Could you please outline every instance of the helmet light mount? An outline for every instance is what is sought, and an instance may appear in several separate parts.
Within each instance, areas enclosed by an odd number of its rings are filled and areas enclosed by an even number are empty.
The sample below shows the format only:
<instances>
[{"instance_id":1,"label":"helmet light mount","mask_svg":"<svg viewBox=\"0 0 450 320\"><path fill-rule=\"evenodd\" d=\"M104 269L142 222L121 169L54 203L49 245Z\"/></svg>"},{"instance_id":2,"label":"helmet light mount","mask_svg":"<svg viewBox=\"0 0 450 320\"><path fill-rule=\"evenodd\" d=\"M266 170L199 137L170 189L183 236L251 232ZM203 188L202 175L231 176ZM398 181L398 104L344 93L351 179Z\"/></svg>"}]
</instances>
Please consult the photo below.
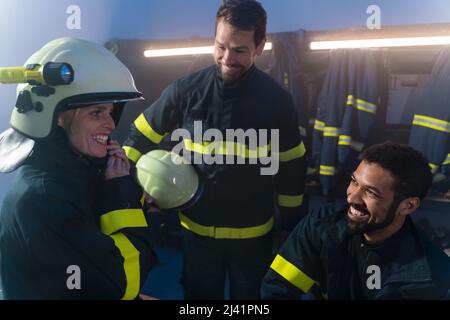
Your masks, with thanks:
<instances>
[{"instance_id":1,"label":"helmet light mount","mask_svg":"<svg viewBox=\"0 0 450 320\"><path fill-rule=\"evenodd\" d=\"M0 83L6 83L10 84L17 83L27 83L33 86L31 90L38 96L48 96L55 93L55 89L50 86L68 85L74 81L74 71L72 67L69 63L61 62L48 62L43 66L36 64L29 64L24 67L8 67L0 68ZM25 113L34 109L38 112L42 110L41 106L33 106L31 96L29 91L23 90L18 95L16 103L16 107L19 113Z\"/></svg>"},{"instance_id":2,"label":"helmet light mount","mask_svg":"<svg viewBox=\"0 0 450 320\"><path fill-rule=\"evenodd\" d=\"M36 64L29 64L24 67L6 67L0 68L0 83L8 84L19 83L27 83L31 85L45 85L50 86L67 85L73 82L74 78L74 71L72 67L69 63L61 62L48 62L43 66Z\"/></svg>"}]
</instances>

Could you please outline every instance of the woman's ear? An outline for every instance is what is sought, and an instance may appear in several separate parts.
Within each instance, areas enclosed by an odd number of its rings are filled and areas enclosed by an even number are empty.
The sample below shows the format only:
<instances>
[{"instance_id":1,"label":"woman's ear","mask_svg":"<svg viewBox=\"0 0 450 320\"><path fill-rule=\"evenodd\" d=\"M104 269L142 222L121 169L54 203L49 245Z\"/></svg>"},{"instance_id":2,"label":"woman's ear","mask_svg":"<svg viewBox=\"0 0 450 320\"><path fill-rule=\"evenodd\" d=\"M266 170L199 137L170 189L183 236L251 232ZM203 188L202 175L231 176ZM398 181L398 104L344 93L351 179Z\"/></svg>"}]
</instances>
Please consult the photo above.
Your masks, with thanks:
<instances>
[{"instance_id":1,"label":"woman's ear","mask_svg":"<svg viewBox=\"0 0 450 320\"><path fill-rule=\"evenodd\" d=\"M69 129L71 121L73 120L74 114L74 110L67 110L59 113L57 117L57 125L67 130Z\"/></svg>"},{"instance_id":2,"label":"woman's ear","mask_svg":"<svg viewBox=\"0 0 450 320\"><path fill-rule=\"evenodd\" d=\"M64 127L63 120L63 118L62 113L59 113L57 119L57 125L61 127Z\"/></svg>"},{"instance_id":3,"label":"woman's ear","mask_svg":"<svg viewBox=\"0 0 450 320\"><path fill-rule=\"evenodd\" d=\"M416 197L410 197L401 201L399 207L399 214L402 215L406 216L412 213L419 207L421 202L420 198Z\"/></svg>"}]
</instances>

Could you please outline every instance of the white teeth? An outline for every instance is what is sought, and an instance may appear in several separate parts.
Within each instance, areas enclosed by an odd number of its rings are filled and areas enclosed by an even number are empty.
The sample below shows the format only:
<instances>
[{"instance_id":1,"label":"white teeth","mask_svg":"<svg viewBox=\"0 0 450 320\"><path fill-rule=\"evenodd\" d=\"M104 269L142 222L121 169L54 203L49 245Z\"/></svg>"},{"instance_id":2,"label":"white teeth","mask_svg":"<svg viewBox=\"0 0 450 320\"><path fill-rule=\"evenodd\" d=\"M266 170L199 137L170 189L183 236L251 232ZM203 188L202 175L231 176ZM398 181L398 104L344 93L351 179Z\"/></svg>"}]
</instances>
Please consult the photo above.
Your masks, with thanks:
<instances>
[{"instance_id":1,"label":"white teeth","mask_svg":"<svg viewBox=\"0 0 450 320\"><path fill-rule=\"evenodd\" d=\"M350 207L350 210L351 214L355 215L356 216L362 216L366 214L362 212L357 210L352 207Z\"/></svg>"},{"instance_id":2,"label":"white teeth","mask_svg":"<svg viewBox=\"0 0 450 320\"><path fill-rule=\"evenodd\" d=\"M100 143L106 144L105 143L107 142L108 136L106 135L96 135L92 138L95 140Z\"/></svg>"}]
</instances>

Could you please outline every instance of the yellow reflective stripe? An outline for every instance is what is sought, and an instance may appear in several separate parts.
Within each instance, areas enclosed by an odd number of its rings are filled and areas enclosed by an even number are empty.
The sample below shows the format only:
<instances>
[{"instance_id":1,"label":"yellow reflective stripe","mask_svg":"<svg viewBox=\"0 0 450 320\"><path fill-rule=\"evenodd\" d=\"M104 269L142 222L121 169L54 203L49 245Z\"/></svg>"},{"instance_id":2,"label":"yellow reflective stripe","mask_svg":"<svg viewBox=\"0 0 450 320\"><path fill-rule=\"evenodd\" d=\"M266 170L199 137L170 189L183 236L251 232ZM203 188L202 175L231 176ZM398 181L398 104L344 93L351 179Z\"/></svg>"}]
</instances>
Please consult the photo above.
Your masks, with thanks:
<instances>
[{"instance_id":1,"label":"yellow reflective stripe","mask_svg":"<svg viewBox=\"0 0 450 320\"><path fill-rule=\"evenodd\" d=\"M180 218L180 224L186 229L192 232L202 236L218 239L243 239L256 238L264 235L271 231L273 227L274 223L274 218L272 217L265 223L261 225L253 227L235 228L222 227L206 226L194 222L180 212L179 216Z\"/></svg>"},{"instance_id":2,"label":"yellow reflective stripe","mask_svg":"<svg viewBox=\"0 0 450 320\"><path fill-rule=\"evenodd\" d=\"M145 201L145 194L143 193L140 199L140 203L143 208Z\"/></svg>"},{"instance_id":3,"label":"yellow reflective stripe","mask_svg":"<svg viewBox=\"0 0 450 320\"><path fill-rule=\"evenodd\" d=\"M109 235L123 228L130 227L147 227L148 225L143 212L142 209L123 209L121 210L115 210L102 215L100 218L101 230L103 233Z\"/></svg>"},{"instance_id":4,"label":"yellow reflective stripe","mask_svg":"<svg viewBox=\"0 0 450 320\"><path fill-rule=\"evenodd\" d=\"M142 155L142 153L136 149L132 147L128 146L123 146L122 148L124 149L125 153L128 158L129 159L135 163L137 162Z\"/></svg>"},{"instance_id":5,"label":"yellow reflective stripe","mask_svg":"<svg viewBox=\"0 0 450 320\"><path fill-rule=\"evenodd\" d=\"M353 139L349 136L345 135L340 135L339 138L338 144L340 145L344 145L349 146L353 149L357 151L361 151L363 149L364 145L363 143L352 140Z\"/></svg>"},{"instance_id":6,"label":"yellow reflective stripe","mask_svg":"<svg viewBox=\"0 0 450 320\"><path fill-rule=\"evenodd\" d=\"M180 220L180 224L186 229L191 231L199 235L208 237L215 238L215 236L214 227L206 226L201 225L194 222L188 218L180 212L179 216Z\"/></svg>"},{"instance_id":7,"label":"yellow reflective stripe","mask_svg":"<svg viewBox=\"0 0 450 320\"><path fill-rule=\"evenodd\" d=\"M279 194L277 195L278 203L279 205L283 207L298 207L302 205L303 201L303 194L299 195L293 195L295 196L289 195Z\"/></svg>"},{"instance_id":8,"label":"yellow reflective stripe","mask_svg":"<svg viewBox=\"0 0 450 320\"><path fill-rule=\"evenodd\" d=\"M136 298L140 291L140 270L139 259L140 253L126 236L121 233L117 233L109 236L113 239L116 246L119 250L121 254L124 259L124 268L126 279L126 289L124 294L121 300L131 300Z\"/></svg>"},{"instance_id":9,"label":"yellow reflective stripe","mask_svg":"<svg viewBox=\"0 0 450 320\"><path fill-rule=\"evenodd\" d=\"M257 149L249 149L247 145L245 144L229 141L217 141L198 143L194 142L190 139L184 139L184 145L187 150L203 154L216 154L225 155L236 156L244 158L251 158L268 157L270 149L271 149L270 144L261 147L257 147Z\"/></svg>"},{"instance_id":10,"label":"yellow reflective stripe","mask_svg":"<svg viewBox=\"0 0 450 320\"><path fill-rule=\"evenodd\" d=\"M447 165L450 164L450 153L449 153L443 163L443 165Z\"/></svg>"},{"instance_id":11,"label":"yellow reflective stripe","mask_svg":"<svg viewBox=\"0 0 450 320\"><path fill-rule=\"evenodd\" d=\"M341 145L349 145L350 147L351 143L351 137L349 136L344 135L340 135L339 138L338 144Z\"/></svg>"},{"instance_id":12,"label":"yellow reflective stripe","mask_svg":"<svg viewBox=\"0 0 450 320\"><path fill-rule=\"evenodd\" d=\"M324 131L325 126L325 122L319 121L320 120L315 120L314 123L314 129L320 131Z\"/></svg>"},{"instance_id":13,"label":"yellow reflective stripe","mask_svg":"<svg viewBox=\"0 0 450 320\"><path fill-rule=\"evenodd\" d=\"M352 95L348 95L347 98L347 103L345 104L349 105L353 105L354 103L354 96Z\"/></svg>"},{"instance_id":14,"label":"yellow reflective stripe","mask_svg":"<svg viewBox=\"0 0 450 320\"><path fill-rule=\"evenodd\" d=\"M279 158L281 162L286 162L299 158L303 157L306 151L306 149L302 141L300 144L293 148L283 152L279 152Z\"/></svg>"},{"instance_id":15,"label":"yellow reflective stripe","mask_svg":"<svg viewBox=\"0 0 450 320\"><path fill-rule=\"evenodd\" d=\"M413 120L413 125L416 125L425 127L444 132L449 133L450 133L450 122L427 116L419 115L415 114Z\"/></svg>"},{"instance_id":16,"label":"yellow reflective stripe","mask_svg":"<svg viewBox=\"0 0 450 320\"><path fill-rule=\"evenodd\" d=\"M272 269L289 282L301 290L305 293L309 292L313 285L317 282L312 279L297 267L293 264L288 261L283 257L281 255L277 255L270 267Z\"/></svg>"},{"instance_id":17,"label":"yellow reflective stripe","mask_svg":"<svg viewBox=\"0 0 450 320\"><path fill-rule=\"evenodd\" d=\"M430 162L428 164L431 170L431 171L433 174L437 172L439 167L439 166Z\"/></svg>"},{"instance_id":18,"label":"yellow reflective stripe","mask_svg":"<svg viewBox=\"0 0 450 320\"><path fill-rule=\"evenodd\" d=\"M371 113L376 113L376 109L378 107L374 104L364 100L360 99L356 99L356 106L355 105L355 99L353 95L348 95L347 100L347 105L356 107L358 110L359 110Z\"/></svg>"},{"instance_id":19,"label":"yellow reflective stripe","mask_svg":"<svg viewBox=\"0 0 450 320\"><path fill-rule=\"evenodd\" d=\"M325 127L324 130L324 136L337 137L339 136L340 132L340 128L336 127Z\"/></svg>"},{"instance_id":20,"label":"yellow reflective stripe","mask_svg":"<svg viewBox=\"0 0 450 320\"><path fill-rule=\"evenodd\" d=\"M134 123L136 127L141 133L155 144L159 144L166 134L162 135L153 130L153 129L148 122L145 117L142 113L134 122Z\"/></svg>"},{"instance_id":21,"label":"yellow reflective stripe","mask_svg":"<svg viewBox=\"0 0 450 320\"><path fill-rule=\"evenodd\" d=\"M330 166L320 165L320 169L319 174L322 175L327 175L332 176L336 174L336 167L332 166Z\"/></svg>"},{"instance_id":22,"label":"yellow reflective stripe","mask_svg":"<svg viewBox=\"0 0 450 320\"><path fill-rule=\"evenodd\" d=\"M376 113L376 105L366 101L359 99L357 99L357 103L356 107L358 110L363 111L370 113Z\"/></svg>"}]
</instances>

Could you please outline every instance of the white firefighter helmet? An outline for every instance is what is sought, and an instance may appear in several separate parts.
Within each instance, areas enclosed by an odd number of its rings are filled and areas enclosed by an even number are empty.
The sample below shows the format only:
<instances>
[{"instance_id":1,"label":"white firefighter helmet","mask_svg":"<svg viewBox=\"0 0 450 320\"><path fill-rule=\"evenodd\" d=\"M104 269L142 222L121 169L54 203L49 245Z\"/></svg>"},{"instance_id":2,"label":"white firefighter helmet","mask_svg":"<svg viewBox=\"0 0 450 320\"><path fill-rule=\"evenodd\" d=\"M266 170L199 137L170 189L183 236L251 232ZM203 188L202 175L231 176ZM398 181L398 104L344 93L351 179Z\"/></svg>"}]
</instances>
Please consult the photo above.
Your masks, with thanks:
<instances>
[{"instance_id":1,"label":"white firefighter helmet","mask_svg":"<svg viewBox=\"0 0 450 320\"><path fill-rule=\"evenodd\" d=\"M15 130L8 130L0 134L0 154L9 154L11 158L7 166L0 165L0 172L8 172L16 169L26 158L31 153L34 143L18 143L28 137L34 140L48 137L56 125L57 113L61 111L101 103L111 103L121 107L114 110L116 124L120 115L124 103L131 100L142 99L142 94L136 89L133 78L130 72L114 55L101 45L84 40L65 37L51 41L36 52L25 62L26 69L47 66L51 63L63 65L63 77L71 74L72 78L64 85L55 84L50 81L28 81L17 86L17 100L11 116L10 125ZM39 79L46 79L45 75Z\"/></svg>"},{"instance_id":2,"label":"white firefighter helmet","mask_svg":"<svg viewBox=\"0 0 450 320\"><path fill-rule=\"evenodd\" d=\"M109 102L118 103L138 99L143 95L136 88L131 73L115 56L104 47L98 44L83 40L65 37L57 39L50 42L34 54L26 61L25 66L37 64L43 66L50 62L68 63L72 68L74 73L74 80L69 85L45 86L27 83L19 84L17 88L17 94L18 100L12 114L10 124L14 129L31 138L46 138L51 132L53 127L56 123L55 118L58 111L69 109L91 104ZM29 93L30 100L19 101L19 97ZM30 107L17 105L18 103L31 103Z\"/></svg>"},{"instance_id":3,"label":"white firefighter helmet","mask_svg":"<svg viewBox=\"0 0 450 320\"><path fill-rule=\"evenodd\" d=\"M197 200L200 195L202 190L197 173L193 167L187 160L175 153L163 150L153 150L140 157L136 164L137 178L144 191L150 195L158 206L163 209L168 209L184 207L191 205Z\"/></svg>"}]
</instances>

